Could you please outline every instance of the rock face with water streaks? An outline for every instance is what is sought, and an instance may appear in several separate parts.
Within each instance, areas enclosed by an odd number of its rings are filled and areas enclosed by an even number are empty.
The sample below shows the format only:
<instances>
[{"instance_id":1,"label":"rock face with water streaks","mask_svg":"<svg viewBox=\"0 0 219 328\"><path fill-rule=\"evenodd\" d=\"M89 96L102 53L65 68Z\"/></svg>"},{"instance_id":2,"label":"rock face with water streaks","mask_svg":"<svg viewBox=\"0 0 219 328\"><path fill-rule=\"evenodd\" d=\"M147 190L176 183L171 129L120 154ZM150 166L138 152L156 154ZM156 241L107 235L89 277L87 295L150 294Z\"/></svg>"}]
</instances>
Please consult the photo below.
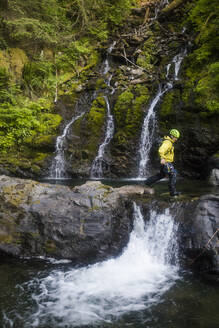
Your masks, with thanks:
<instances>
[{"instance_id":1,"label":"rock face with water streaks","mask_svg":"<svg viewBox=\"0 0 219 328\"><path fill-rule=\"evenodd\" d=\"M99 260L118 254L127 243L132 225L132 202L127 200L127 196L133 194L143 194L144 192L153 193L152 189L139 186L132 186L113 189L98 182L88 182L81 186L72 189L68 187L48 184L44 184L29 180L25 180L0 176L0 253L21 257L49 256L50 257L71 259L78 263L79 262L84 263Z\"/></svg>"}]
</instances>

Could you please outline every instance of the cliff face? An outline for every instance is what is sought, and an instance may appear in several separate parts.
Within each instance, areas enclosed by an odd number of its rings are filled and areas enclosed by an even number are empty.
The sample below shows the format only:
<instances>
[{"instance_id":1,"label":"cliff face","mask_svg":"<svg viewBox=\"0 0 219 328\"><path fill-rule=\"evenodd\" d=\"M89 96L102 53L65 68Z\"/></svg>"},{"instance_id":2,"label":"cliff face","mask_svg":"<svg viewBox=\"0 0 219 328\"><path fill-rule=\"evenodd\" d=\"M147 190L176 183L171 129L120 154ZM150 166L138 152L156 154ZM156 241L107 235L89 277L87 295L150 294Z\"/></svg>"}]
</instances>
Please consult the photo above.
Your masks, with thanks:
<instances>
[{"instance_id":1,"label":"cliff face","mask_svg":"<svg viewBox=\"0 0 219 328\"><path fill-rule=\"evenodd\" d=\"M173 66L167 76L167 66L178 53L187 52L181 64L179 77L174 83L173 88L164 94L156 109L158 120L151 155L153 166L157 164L156 153L159 136L167 133L170 128L175 127L181 131L182 137L176 148L177 167L182 175L189 177L206 178L210 170L218 166L217 156L219 139L218 100L218 43L217 36L218 2L213 0L209 6L206 1L173 1L163 9L164 1L147 1L131 10L131 2L112 4L110 0L101 7L89 8L89 2L85 0L85 7L65 1L59 2L52 0L46 3L38 1L32 3L16 0L2 2L0 33L0 143L1 153L0 166L3 173L29 177L47 176L54 156L56 138L72 118L82 114L69 129L65 145L66 169L69 176L89 176L92 164L104 139L106 129L107 105L104 96L108 96L115 126L113 136L106 149L103 167L104 176L112 177L125 176L136 176L139 157L138 151L142 125L149 106L159 89L159 85L163 86L175 74ZM109 69L104 74L103 67L105 60L109 60ZM113 43L113 47L109 55L109 48Z\"/></svg>"}]
</instances>

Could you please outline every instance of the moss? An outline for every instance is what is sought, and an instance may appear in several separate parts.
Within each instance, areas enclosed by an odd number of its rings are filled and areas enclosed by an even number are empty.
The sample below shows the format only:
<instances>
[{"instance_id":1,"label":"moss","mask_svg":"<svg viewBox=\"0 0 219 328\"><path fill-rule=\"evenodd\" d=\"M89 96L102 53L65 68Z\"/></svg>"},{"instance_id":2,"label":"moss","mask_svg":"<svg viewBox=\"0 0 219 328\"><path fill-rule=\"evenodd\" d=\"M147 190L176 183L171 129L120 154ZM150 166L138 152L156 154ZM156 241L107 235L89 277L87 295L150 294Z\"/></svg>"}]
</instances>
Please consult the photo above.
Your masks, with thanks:
<instances>
[{"instance_id":1,"label":"moss","mask_svg":"<svg viewBox=\"0 0 219 328\"><path fill-rule=\"evenodd\" d=\"M11 48L9 52L10 60L10 67L14 73L16 77L21 78L24 65L28 62L28 59L26 54L22 49L16 48Z\"/></svg>"},{"instance_id":2,"label":"moss","mask_svg":"<svg viewBox=\"0 0 219 328\"><path fill-rule=\"evenodd\" d=\"M219 98L218 94L219 86L219 64L216 62L207 66L203 66L197 65L194 55L192 55L188 58L186 72L184 83L184 86L182 94L182 98L185 107L192 107L195 112L200 112L201 117L208 117L215 114L219 114Z\"/></svg>"},{"instance_id":3,"label":"moss","mask_svg":"<svg viewBox=\"0 0 219 328\"><path fill-rule=\"evenodd\" d=\"M20 233L15 233L15 232L12 234L8 233L7 235L7 233L3 234L0 235L0 243L3 244L7 244L20 245L21 243L20 237Z\"/></svg>"},{"instance_id":4,"label":"moss","mask_svg":"<svg viewBox=\"0 0 219 328\"><path fill-rule=\"evenodd\" d=\"M106 113L106 103L104 98L102 97L98 97L93 101L92 106L88 114L87 115L87 125L90 130L94 136L99 136L100 131L104 123L104 121Z\"/></svg>"},{"instance_id":5,"label":"moss","mask_svg":"<svg viewBox=\"0 0 219 328\"><path fill-rule=\"evenodd\" d=\"M38 164L42 164L48 155L47 153L37 153L33 154L35 155L32 161L32 163Z\"/></svg>"},{"instance_id":6,"label":"moss","mask_svg":"<svg viewBox=\"0 0 219 328\"><path fill-rule=\"evenodd\" d=\"M107 85L106 84L103 78L99 78L96 82L95 89L97 90L106 88Z\"/></svg>"},{"instance_id":7,"label":"moss","mask_svg":"<svg viewBox=\"0 0 219 328\"><path fill-rule=\"evenodd\" d=\"M8 244L12 243L13 239L13 237L9 234L2 234L4 235L0 235L0 243L4 244Z\"/></svg>"},{"instance_id":8,"label":"moss","mask_svg":"<svg viewBox=\"0 0 219 328\"><path fill-rule=\"evenodd\" d=\"M139 55L137 59L137 64L145 69L150 72L152 72L154 68L153 64L155 60L156 49L155 40L153 34L152 34L145 43L144 43L142 52Z\"/></svg>"},{"instance_id":9,"label":"moss","mask_svg":"<svg viewBox=\"0 0 219 328\"><path fill-rule=\"evenodd\" d=\"M174 99L175 95L174 91L170 91L169 93L164 96L161 107L160 114L161 117L164 117L172 115L174 112Z\"/></svg>"},{"instance_id":10,"label":"moss","mask_svg":"<svg viewBox=\"0 0 219 328\"><path fill-rule=\"evenodd\" d=\"M17 48L11 48L7 50L1 50L0 53L0 67L4 67L8 72L10 70L12 78L14 79L21 78L24 65L28 62L28 58L26 54L23 49Z\"/></svg>"},{"instance_id":11,"label":"moss","mask_svg":"<svg viewBox=\"0 0 219 328\"><path fill-rule=\"evenodd\" d=\"M47 150L48 148L52 148L54 147L54 143L55 137L54 135L42 135L42 136L30 138L29 139L24 141L25 143L26 144L34 148L41 148Z\"/></svg>"},{"instance_id":12,"label":"moss","mask_svg":"<svg viewBox=\"0 0 219 328\"><path fill-rule=\"evenodd\" d=\"M14 187L13 185L5 186L2 188L2 192L5 199L9 203L13 205L18 206L23 203L26 202L29 197L30 193L31 192L33 188L37 183L32 181L31 183L25 184L21 184L15 188Z\"/></svg>"},{"instance_id":13,"label":"moss","mask_svg":"<svg viewBox=\"0 0 219 328\"><path fill-rule=\"evenodd\" d=\"M105 131L104 127L106 116L106 104L105 100L102 96L98 96L93 102L89 112L84 116L77 120L73 125L74 135L80 137L76 141L77 143L72 150L72 153L74 157L81 161L88 162L92 160L95 156L97 152L98 148Z\"/></svg>"},{"instance_id":14,"label":"moss","mask_svg":"<svg viewBox=\"0 0 219 328\"><path fill-rule=\"evenodd\" d=\"M116 125L120 128L124 126L125 126L125 119L127 115L128 108L131 107L132 107L132 102L134 98L134 97L133 93L129 90L128 90L120 94L114 107L114 112L116 123Z\"/></svg>"},{"instance_id":15,"label":"moss","mask_svg":"<svg viewBox=\"0 0 219 328\"><path fill-rule=\"evenodd\" d=\"M4 68L4 70L5 68L7 72L8 71L10 67L10 62L8 54L8 52L4 50L0 50L0 67Z\"/></svg>"},{"instance_id":16,"label":"moss","mask_svg":"<svg viewBox=\"0 0 219 328\"><path fill-rule=\"evenodd\" d=\"M47 254L52 254L56 253L57 249L56 245L55 244L52 240L47 240L45 243L44 247Z\"/></svg>"},{"instance_id":17,"label":"moss","mask_svg":"<svg viewBox=\"0 0 219 328\"><path fill-rule=\"evenodd\" d=\"M114 110L116 122L116 127L117 127L114 139L115 144L122 145L128 145L129 141L134 139L139 133L139 127L143 121L144 111L147 105L149 98L149 93L147 88L143 85L138 85L124 92L119 96L115 105Z\"/></svg>"}]
</instances>

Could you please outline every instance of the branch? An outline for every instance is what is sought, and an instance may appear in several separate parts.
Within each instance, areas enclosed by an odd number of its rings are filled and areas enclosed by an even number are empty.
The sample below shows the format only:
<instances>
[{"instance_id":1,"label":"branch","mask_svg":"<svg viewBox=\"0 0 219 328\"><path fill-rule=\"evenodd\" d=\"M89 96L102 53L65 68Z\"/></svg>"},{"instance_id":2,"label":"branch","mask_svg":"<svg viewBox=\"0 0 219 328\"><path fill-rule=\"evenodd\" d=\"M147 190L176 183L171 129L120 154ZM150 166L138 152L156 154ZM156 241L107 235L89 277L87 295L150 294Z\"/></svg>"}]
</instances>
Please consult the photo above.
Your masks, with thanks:
<instances>
[{"instance_id":1,"label":"branch","mask_svg":"<svg viewBox=\"0 0 219 328\"><path fill-rule=\"evenodd\" d=\"M162 9L161 14L162 16L162 14L167 15L177 8L183 4L187 1L189 0L173 0L171 3L164 8Z\"/></svg>"},{"instance_id":2,"label":"branch","mask_svg":"<svg viewBox=\"0 0 219 328\"><path fill-rule=\"evenodd\" d=\"M126 62L127 61L136 67L139 68L145 72L148 73L144 68L137 65L130 60L126 57L125 48L124 50L124 55L121 55L121 57L125 58Z\"/></svg>"}]
</instances>

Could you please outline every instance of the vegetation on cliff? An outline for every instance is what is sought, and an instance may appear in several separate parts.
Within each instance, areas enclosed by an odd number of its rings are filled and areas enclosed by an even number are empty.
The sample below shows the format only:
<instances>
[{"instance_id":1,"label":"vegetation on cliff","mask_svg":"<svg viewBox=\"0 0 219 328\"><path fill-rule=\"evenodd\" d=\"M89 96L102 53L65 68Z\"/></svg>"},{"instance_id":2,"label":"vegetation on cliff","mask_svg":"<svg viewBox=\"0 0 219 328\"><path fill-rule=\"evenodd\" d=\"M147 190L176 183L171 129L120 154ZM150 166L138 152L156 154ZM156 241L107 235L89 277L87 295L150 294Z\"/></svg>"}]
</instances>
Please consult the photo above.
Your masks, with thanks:
<instances>
[{"instance_id":1,"label":"vegetation on cliff","mask_svg":"<svg viewBox=\"0 0 219 328\"><path fill-rule=\"evenodd\" d=\"M34 174L40 171L45 162L54 150L55 138L60 131L60 124L64 124L75 111L74 107L81 92L98 91L99 95L84 116L75 123L74 130L80 142L73 140L68 150L74 159L75 169L86 163L88 172L103 136L106 106L102 92L107 86L100 72L100 63L105 58L107 49L113 40L117 40L114 61L112 84L116 86L116 91L111 100L112 112L115 118L115 134L109 146L114 164L120 156L125 163L124 172L130 164L130 158L135 161L137 143L147 106L159 84L166 79L164 67L186 42L190 43L187 57L183 64L182 80L168 93L163 96L160 113L160 125L162 132L166 132L173 123L181 124L183 133L186 134L187 123L195 124L194 117L203 120L207 131L213 119L217 130L218 125L217 120L219 109L218 17L219 5L217 0L195 0L191 1L173 0L160 13L160 20L155 19L155 6L162 2L158 0L93 0L25 0L2 0L0 6L0 166L15 172L16 168L11 169L10 165L32 169ZM214 144L204 157L215 153L216 138ZM184 25L186 29L186 36L181 32ZM73 148L75 144L80 145L80 150ZM120 164L114 167L115 173L119 168Z\"/></svg>"},{"instance_id":2,"label":"vegetation on cliff","mask_svg":"<svg viewBox=\"0 0 219 328\"><path fill-rule=\"evenodd\" d=\"M193 105L201 112L202 116L207 116L219 113L219 60L218 56L219 50L219 37L218 33L219 19L219 4L217 0L208 1L206 0L198 0L191 4L190 14L188 19L190 26L194 31L196 33L194 42L195 46L195 50L188 56L188 67L186 72L187 76L187 84L184 93L184 98L188 104L188 102L193 95L194 101Z\"/></svg>"},{"instance_id":3,"label":"vegetation on cliff","mask_svg":"<svg viewBox=\"0 0 219 328\"><path fill-rule=\"evenodd\" d=\"M131 8L135 1L131 0L108 1L100 0L91 1L85 0L56 0L40 1L5 0L0 3L0 129L0 152L2 157L9 152L15 153L21 151L25 157L30 156L30 152L25 152L25 145L39 152L43 145L45 140L44 136L49 140L48 136L55 136L62 117L55 113L57 111L54 105L57 95L72 94L78 91L80 83L85 81L91 70L98 62L98 57L96 49L101 42L105 42L110 34L122 23L129 13ZM55 140L51 138L51 148ZM39 140L43 141L41 146Z\"/></svg>"}]
</instances>

